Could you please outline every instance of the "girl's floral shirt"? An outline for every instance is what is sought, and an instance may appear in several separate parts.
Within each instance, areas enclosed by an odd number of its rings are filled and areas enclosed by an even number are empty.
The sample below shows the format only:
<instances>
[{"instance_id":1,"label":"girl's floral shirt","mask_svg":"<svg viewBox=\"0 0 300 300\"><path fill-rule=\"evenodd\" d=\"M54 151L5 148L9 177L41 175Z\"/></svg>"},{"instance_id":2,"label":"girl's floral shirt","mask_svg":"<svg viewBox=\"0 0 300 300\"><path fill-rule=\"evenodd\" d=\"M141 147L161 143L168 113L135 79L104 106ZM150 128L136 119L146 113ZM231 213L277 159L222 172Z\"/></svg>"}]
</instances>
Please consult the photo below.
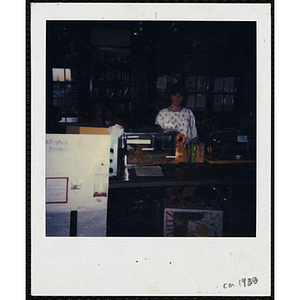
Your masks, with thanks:
<instances>
[{"instance_id":1,"label":"girl's floral shirt","mask_svg":"<svg viewBox=\"0 0 300 300\"><path fill-rule=\"evenodd\" d=\"M156 117L155 123L161 126L164 131L176 131L185 135L186 139L186 143L189 143L192 139L197 138L197 133L195 117L193 113L190 109L183 108L179 111L173 111L168 108L164 108L160 110Z\"/></svg>"}]
</instances>

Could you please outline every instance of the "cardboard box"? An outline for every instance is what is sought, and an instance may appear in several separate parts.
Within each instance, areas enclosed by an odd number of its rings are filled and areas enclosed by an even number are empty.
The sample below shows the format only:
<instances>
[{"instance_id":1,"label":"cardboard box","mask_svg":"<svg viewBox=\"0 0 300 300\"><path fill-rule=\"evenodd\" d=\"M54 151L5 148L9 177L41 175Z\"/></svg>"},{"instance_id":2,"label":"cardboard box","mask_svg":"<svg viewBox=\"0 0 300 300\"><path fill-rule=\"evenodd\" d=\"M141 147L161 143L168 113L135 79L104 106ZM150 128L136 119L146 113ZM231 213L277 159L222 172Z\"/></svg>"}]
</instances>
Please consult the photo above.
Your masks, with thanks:
<instances>
[{"instance_id":1,"label":"cardboard box","mask_svg":"<svg viewBox=\"0 0 300 300\"><path fill-rule=\"evenodd\" d=\"M66 133L69 134L91 134L108 135L109 133L109 128L101 127L94 127L76 126L67 126L66 129Z\"/></svg>"},{"instance_id":2,"label":"cardboard box","mask_svg":"<svg viewBox=\"0 0 300 300\"><path fill-rule=\"evenodd\" d=\"M204 143L198 143L196 146L196 159L195 159L197 163L203 163L204 161L204 151L205 151L204 147Z\"/></svg>"},{"instance_id":3,"label":"cardboard box","mask_svg":"<svg viewBox=\"0 0 300 300\"><path fill-rule=\"evenodd\" d=\"M223 212L219 210L181 209L173 208L166 208L164 212L164 237L221 237L223 234Z\"/></svg>"}]
</instances>

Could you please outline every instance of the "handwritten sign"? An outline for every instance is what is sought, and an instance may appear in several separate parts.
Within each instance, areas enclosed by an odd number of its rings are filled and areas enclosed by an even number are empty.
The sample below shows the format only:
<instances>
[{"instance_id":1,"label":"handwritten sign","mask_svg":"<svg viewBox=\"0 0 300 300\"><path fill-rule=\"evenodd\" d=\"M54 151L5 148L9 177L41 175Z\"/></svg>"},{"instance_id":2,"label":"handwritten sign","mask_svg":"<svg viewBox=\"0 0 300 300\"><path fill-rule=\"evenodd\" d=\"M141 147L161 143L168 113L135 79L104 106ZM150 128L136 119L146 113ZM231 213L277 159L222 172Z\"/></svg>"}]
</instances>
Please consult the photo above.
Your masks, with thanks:
<instances>
[{"instance_id":1,"label":"handwritten sign","mask_svg":"<svg viewBox=\"0 0 300 300\"><path fill-rule=\"evenodd\" d=\"M69 144L67 140L59 139L53 139L49 138L51 139L46 139L46 145L48 149L46 150L51 151L66 151L70 149Z\"/></svg>"}]
</instances>

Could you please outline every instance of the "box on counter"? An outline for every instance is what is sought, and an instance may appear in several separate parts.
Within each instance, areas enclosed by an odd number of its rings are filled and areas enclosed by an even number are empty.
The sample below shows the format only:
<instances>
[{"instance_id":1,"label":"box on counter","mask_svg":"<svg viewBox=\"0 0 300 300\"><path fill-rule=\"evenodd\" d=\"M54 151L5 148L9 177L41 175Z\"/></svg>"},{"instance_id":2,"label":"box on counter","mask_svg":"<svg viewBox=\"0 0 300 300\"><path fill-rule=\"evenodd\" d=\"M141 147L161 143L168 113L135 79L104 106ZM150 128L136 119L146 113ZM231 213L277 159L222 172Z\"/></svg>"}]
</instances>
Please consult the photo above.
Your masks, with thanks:
<instances>
[{"instance_id":1,"label":"box on counter","mask_svg":"<svg viewBox=\"0 0 300 300\"><path fill-rule=\"evenodd\" d=\"M190 209L176 208L166 208L164 212L164 237L221 237L223 234L223 211L219 210Z\"/></svg>"},{"instance_id":2,"label":"box on counter","mask_svg":"<svg viewBox=\"0 0 300 300\"><path fill-rule=\"evenodd\" d=\"M109 133L109 128L99 127L95 127L77 126L67 126L66 129L66 133L69 134L93 134L108 135Z\"/></svg>"},{"instance_id":3,"label":"box on counter","mask_svg":"<svg viewBox=\"0 0 300 300\"><path fill-rule=\"evenodd\" d=\"M197 162L196 161L196 148L198 146L194 143L192 143L191 146L191 156L190 161L193 163Z\"/></svg>"},{"instance_id":4,"label":"box on counter","mask_svg":"<svg viewBox=\"0 0 300 300\"><path fill-rule=\"evenodd\" d=\"M204 162L205 144L202 142L199 142L195 143L191 143L191 145L189 145L190 149L190 159L188 156L188 161L192 162L193 163L202 163ZM189 155L188 153L187 155Z\"/></svg>"},{"instance_id":5,"label":"box on counter","mask_svg":"<svg viewBox=\"0 0 300 300\"><path fill-rule=\"evenodd\" d=\"M198 143L196 147L196 156L195 161L199 163L203 163L204 161L204 151L205 151L204 147L204 143L202 142L203 143Z\"/></svg>"}]
</instances>

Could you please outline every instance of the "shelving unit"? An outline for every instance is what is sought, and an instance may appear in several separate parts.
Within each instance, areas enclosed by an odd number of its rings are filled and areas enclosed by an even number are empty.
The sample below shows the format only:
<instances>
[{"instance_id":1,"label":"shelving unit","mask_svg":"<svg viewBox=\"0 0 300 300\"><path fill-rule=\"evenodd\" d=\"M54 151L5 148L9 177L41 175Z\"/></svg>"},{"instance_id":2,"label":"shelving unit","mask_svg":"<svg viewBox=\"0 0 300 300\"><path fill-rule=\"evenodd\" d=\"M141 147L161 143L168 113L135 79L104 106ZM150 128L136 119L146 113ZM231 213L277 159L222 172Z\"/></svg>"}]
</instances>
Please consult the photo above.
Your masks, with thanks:
<instances>
[{"instance_id":1,"label":"shelving unit","mask_svg":"<svg viewBox=\"0 0 300 300\"><path fill-rule=\"evenodd\" d=\"M91 32L92 55L93 55L90 73L90 91L91 101L95 103L97 107L102 107L108 104L119 114L123 115L131 112L132 107L130 86L131 78L130 69L131 71L131 55L130 30L99 28L93 28Z\"/></svg>"},{"instance_id":2,"label":"shelving unit","mask_svg":"<svg viewBox=\"0 0 300 300\"><path fill-rule=\"evenodd\" d=\"M211 79L206 76L198 76L186 76L182 76L181 81L186 89L186 101L185 106L193 110L194 113L204 113L209 111L214 113L223 112L232 112L234 109L236 90L235 77L216 77ZM176 78L168 75L157 76L157 82L156 105L162 107L168 105L169 102L168 97L168 88L174 83L179 81Z\"/></svg>"},{"instance_id":3,"label":"shelving unit","mask_svg":"<svg viewBox=\"0 0 300 300\"><path fill-rule=\"evenodd\" d=\"M186 78L186 88L188 93L186 107L193 109L194 111L201 112L205 112L206 110L207 95L209 88L209 81L207 77L199 76L190 76Z\"/></svg>"},{"instance_id":4,"label":"shelving unit","mask_svg":"<svg viewBox=\"0 0 300 300\"><path fill-rule=\"evenodd\" d=\"M109 104L118 112L125 113L131 111L130 84L130 74L128 70L130 70L130 49L125 49L119 48L115 49L98 49L98 56L102 59L91 67L91 78L90 91L92 100L100 104L100 106Z\"/></svg>"},{"instance_id":5,"label":"shelving unit","mask_svg":"<svg viewBox=\"0 0 300 300\"><path fill-rule=\"evenodd\" d=\"M213 100L213 111L216 112L232 112L234 107L235 94L236 90L235 83L235 78L233 77L216 77L214 81Z\"/></svg>"}]
</instances>

